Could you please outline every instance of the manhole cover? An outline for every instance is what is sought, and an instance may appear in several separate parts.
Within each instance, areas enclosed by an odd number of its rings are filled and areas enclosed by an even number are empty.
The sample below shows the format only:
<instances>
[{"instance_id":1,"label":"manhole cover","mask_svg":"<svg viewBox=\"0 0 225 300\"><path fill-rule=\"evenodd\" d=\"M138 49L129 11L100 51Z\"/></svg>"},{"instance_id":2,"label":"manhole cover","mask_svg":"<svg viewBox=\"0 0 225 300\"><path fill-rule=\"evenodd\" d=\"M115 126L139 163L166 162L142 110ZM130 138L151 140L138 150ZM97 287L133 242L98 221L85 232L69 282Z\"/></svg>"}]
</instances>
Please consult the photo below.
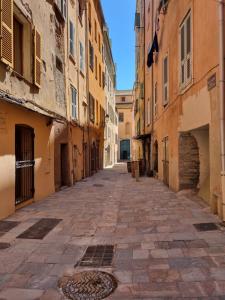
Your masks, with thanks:
<instances>
[{"instance_id":1,"label":"manhole cover","mask_svg":"<svg viewBox=\"0 0 225 300\"><path fill-rule=\"evenodd\" d=\"M214 223L201 223L197 224L192 225L199 231L211 231L218 230L218 226Z\"/></svg>"},{"instance_id":2,"label":"manhole cover","mask_svg":"<svg viewBox=\"0 0 225 300\"><path fill-rule=\"evenodd\" d=\"M62 291L65 296L69 299L76 300L99 300L104 299L114 292L117 287L117 282L115 278L110 274L104 272L96 271L86 271L88 272L83 272L75 274L70 277L65 277L61 279L59 283L59 287Z\"/></svg>"},{"instance_id":3,"label":"manhole cover","mask_svg":"<svg viewBox=\"0 0 225 300\"><path fill-rule=\"evenodd\" d=\"M8 243L0 243L0 250L4 250L10 248L11 245Z\"/></svg>"}]
</instances>

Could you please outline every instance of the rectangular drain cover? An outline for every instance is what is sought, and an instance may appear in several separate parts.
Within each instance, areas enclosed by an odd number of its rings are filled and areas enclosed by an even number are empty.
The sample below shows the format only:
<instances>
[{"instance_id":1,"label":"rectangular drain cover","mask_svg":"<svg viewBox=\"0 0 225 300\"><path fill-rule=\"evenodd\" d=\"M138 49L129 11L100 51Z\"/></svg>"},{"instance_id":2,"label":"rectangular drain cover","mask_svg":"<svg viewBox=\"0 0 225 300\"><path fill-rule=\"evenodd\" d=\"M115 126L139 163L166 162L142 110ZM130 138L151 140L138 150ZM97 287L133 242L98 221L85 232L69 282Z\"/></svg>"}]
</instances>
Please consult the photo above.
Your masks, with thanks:
<instances>
[{"instance_id":1,"label":"rectangular drain cover","mask_svg":"<svg viewBox=\"0 0 225 300\"><path fill-rule=\"evenodd\" d=\"M36 223L29 228L24 232L17 237L17 238L26 239L42 239L55 227L63 220L59 219L54 219L44 218L42 219L41 219Z\"/></svg>"},{"instance_id":2,"label":"rectangular drain cover","mask_svg":"<svg viewBox=\"0 0 225 300\"><path fill-rule=\"evenodd\" d=\"M201 223L197 224L193 224L194 227L199 231L211 231L218 230L218 226L214 223Z\"/></svg>"},{"instance_id":3,"label":"rectangular drain cover","mask_svg":"<svg viewBox=\"0 0 225 300\"><path fill-rule=\"evenodd\" d=\"M8 232L19 224L20 224L20 222L12 221L0 221L0 236Z\"/></svg>"},{"instance_id":4,"label":"rectangular drain cover","mask_svg":"<svg viewBox=\"0 0 225 300\"><path fill-rule=\"evenodd\" d=\"M114 254L114 246L112 245L98 245L96 246L92 246L88 247L83 257L76 265L76 266L85 267L110 267L112 264L112 262Z\"/></svg>"}]
</instances>

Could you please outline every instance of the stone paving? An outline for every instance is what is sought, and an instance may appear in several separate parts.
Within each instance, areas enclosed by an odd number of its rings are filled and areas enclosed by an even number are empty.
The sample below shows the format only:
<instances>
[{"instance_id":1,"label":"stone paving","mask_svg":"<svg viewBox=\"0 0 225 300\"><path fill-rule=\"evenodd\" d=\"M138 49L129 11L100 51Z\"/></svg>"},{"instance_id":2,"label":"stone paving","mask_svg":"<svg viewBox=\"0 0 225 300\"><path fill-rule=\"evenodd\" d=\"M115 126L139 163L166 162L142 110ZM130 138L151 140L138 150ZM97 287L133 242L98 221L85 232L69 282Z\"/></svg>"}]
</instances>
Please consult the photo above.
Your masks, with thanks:
<instances>
[{"instance_id":1,"label":"stone paving","mask_svg":"<svg viewBox=\"0 0 225 300\"><path fill-rule=\"evenodd\" d=\"M89 245L115 245L115 253L112 268L100 269L114 274L119 283L117 290L108 299L114 300L161 299L225 299L225 232L223 226L215 231L200 232L192 225L198 223L219 222L218 218L210 213L208 208L197 199L193 199L182 193L175 194L160 182L151 178L142 178L137 183L126 171L124 165L118 165L113 169L105 170L88 179L49 197L45 200L34 204L18 211L7 220L20 222L16 227L0 237L0 242L11 243L11 248L0 251L0 299L15 300L53 300L64 299L57 287L59 279L64 275L68 275L85 269L73 267L81 258ZM57 218L62 220L43 240L37 240L17 239L17 237L41 218Z\"/></svg>"}]
</instances>

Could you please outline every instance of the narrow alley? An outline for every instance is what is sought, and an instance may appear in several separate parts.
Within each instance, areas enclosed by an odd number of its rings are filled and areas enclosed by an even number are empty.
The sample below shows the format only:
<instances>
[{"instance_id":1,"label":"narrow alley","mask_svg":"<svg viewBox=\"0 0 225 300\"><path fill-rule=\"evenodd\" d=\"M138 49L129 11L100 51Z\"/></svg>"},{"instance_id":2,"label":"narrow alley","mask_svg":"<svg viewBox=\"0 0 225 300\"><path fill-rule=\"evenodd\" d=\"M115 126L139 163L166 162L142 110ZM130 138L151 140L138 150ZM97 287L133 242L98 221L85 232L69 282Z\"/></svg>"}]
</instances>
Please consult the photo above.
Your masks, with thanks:
<instances>
[{"instance_id":1,"label":"narrow alley","mask_svg":"<svg viewBox=\"0 0 225 300\"><path fill-rule=\"evenodd\" d=\"M156 179L142 178L137 182L128 175L124 164L120 164L111 169L104 170L94 176L50 196L46 200L33 204L18 211L12 217L0 222L0 299L9 300L30 300L34 299L49 300L65 299L58 286L60 278L85 270L102 270L114 275L118 284L117 288L107 299L129 300L134 299L201 299L205 297L209 299L225 299L225 230L220 224L219 219L211 214L206 206L197 200L187 198L184 193L176 194L169 189ZM82 258L88 246L111 245L114 252L111 266L106 264L89 266L82 263ZM37 231L27 230L41 220L55 219L55 226L49 227L49 231L43 232L40 225ZM212 224L202 226L198 223L216 223L218 227ZM77 299L90 299L88 298L73 298Z\"/></svg>"}]
</instances>

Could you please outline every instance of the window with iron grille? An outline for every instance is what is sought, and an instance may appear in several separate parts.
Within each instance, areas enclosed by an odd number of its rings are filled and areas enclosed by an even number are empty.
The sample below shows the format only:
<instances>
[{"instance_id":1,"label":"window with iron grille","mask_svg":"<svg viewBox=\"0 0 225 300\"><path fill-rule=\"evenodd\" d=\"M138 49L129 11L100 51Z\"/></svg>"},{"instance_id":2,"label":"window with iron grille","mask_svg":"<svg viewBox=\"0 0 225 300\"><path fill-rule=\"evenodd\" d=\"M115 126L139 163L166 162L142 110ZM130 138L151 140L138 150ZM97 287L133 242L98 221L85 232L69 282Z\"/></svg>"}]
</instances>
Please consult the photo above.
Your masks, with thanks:
<instances>
[{"instance_id":1,"label":"window with iron grille","mask_svg":"<svg viewBox=\"0 0 225 300\"><path fill-rule=\"evenodd\" d=\"M77 91L71 84L71 96L72 100L71 98L72 102L71 100L72 106L72 119L73 119L77 120L78 118L77 100Z\"/></svg>"},{"instance_id":2,"label":"window with iron grille","mask_svg":"<svg viewBox=\"0 0 225 300\"><path fill-rule=\"evenodd\" d=\"M69 24L70 28L70 32L69 45L69 50L70 56L71 54L74 58L74 40L75 40L74 38L75 34L75 30L74 25L72 21L70 21L70 26Z\"/></svg>"},{"instance_id":3,"label":"window with iron grille","mask_svg":"<svg viewBox=\"0 0 225 300\"><path fill-rule=\"evenodd\" d=\"M191 29L191 13L190 11L184 20L180 28L180 87L183 88L187 86L191 81L192 77L192 44L191 39L192 41L191 34L192 36Z\"/></svg>"},{"instance_id":4,"label":"window with iron grille","mask_svg":"<svg viewBox=\"0 0 225 300\"><path fill-rule=\"evenodd\" d=\"M168 60L168 56L166 56L165 58L164 56L163 63L163 104L164 106L168 104L169 96L169 71Z\"/></svg>"}]
</instances>

